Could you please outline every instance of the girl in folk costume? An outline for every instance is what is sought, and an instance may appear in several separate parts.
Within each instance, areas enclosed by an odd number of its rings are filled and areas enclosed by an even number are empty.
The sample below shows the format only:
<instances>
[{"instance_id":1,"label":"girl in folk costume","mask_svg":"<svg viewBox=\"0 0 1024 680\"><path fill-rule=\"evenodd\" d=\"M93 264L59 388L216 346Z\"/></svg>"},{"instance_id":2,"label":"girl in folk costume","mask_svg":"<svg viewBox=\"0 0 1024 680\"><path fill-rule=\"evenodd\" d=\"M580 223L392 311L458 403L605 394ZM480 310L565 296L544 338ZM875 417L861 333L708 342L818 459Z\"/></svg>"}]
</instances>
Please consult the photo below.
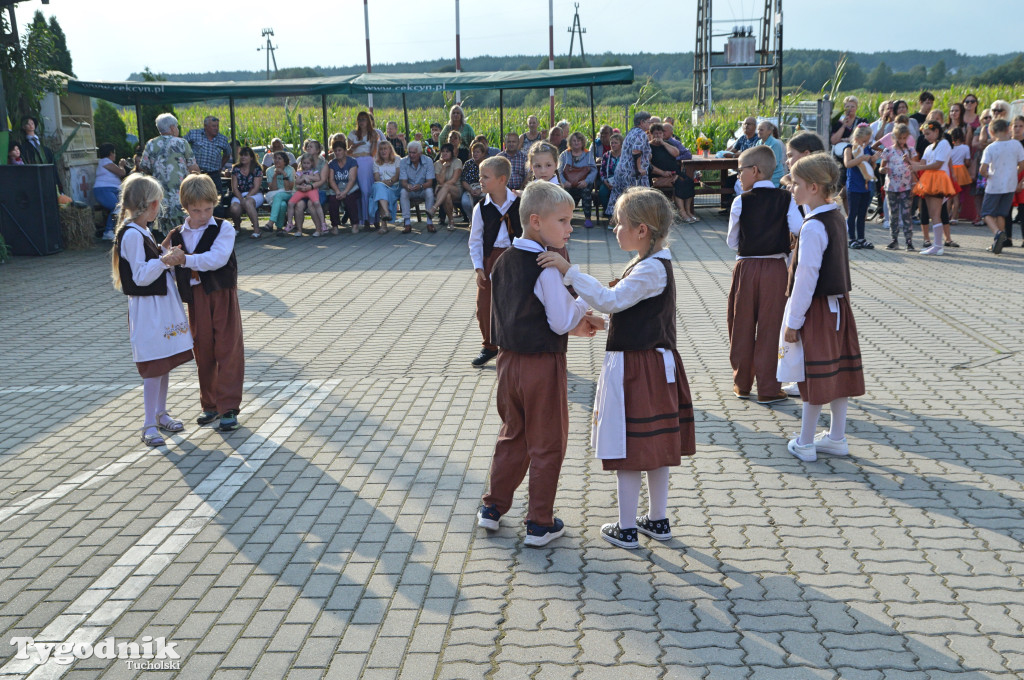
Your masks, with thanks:
<instances>
[{"instance_id":1,"label":"girl in folk costume","mask_svg":"<svg viewBox=\"0 0 1024 680\"><path fill-rule=\"evenodd\" d=\"M113 286L129 296L129 331L133 357L143 381L145 418L141 438L147 446L161 446L165 443L159 431L179 432L184 429L183 423L169 416L166 405L170 369L192 360L192 338L187 317L174 280L173 266L184 263L184 254L179 247L162 250L155 240L147 225L156 219L160 211L163 194L159 183L145 174L132 174L122 185L119 206L119 218L111 254Z\"/></svg>"},{"instance_id":2,"label":"girl in folk costume","mask_svg":"<svg viewBox=\"0 0 1024 680\"><path fill-rule=\"evenodd\" d=\"M912 168L918 173L919 179L913 190L914 194L922 198L931 222L931 234L928 233L928 227L922 219L922 228L926 242L931 235L931 245L919 252L924 255L942 255L944 252L943 241L951 243L948 232L944 233L942 216L943 206L947 198L954 196L957 192L950 175L951 170L949 162L952 154L952 146L944 138L941 124L934 121L928 121L921 125L921 131L929 144L922 155L921 162L912 162Z\"/></svg>"},{"instance_id":3,"label":"girl in folk costume","mask_svg":"<svg viewBox=\"0 0 1024 680\"><path fill-rule=\"evenodd\" d=\"M671 204L660 191L636 186L625 191L615 204L616 236L621 249L639 252L625 270L623 277L606 287L553 252L542 253L537 260L544 267L555 267L564 275L564 283L573 285L578 295L598 311L611 314L606 353L595 401L592 444L605 469L617 471L619 521L602 526L602 538L619 547L637 548L638 532L661 541L672 537L667 512L670 467L681 464L681 457L695 454L694 418L687 378L676 347L675 288L670 252L666 246L667 233L676 218ZM643 470L647 473L650 507L647 514L636 518Z\"/></svg>"},{"instance_id":4,"label":"girl in folk costume","mask_svg":"<svg viewBox=\"0 0 1024 680\"><path fill-rule=\"evenodd\" d=\"M532 181L544 181L561 186L558 168L559 151L557 147L547 142L539 142L531 145L527 160L529 171L527 182ZM570 261L567 246L553 250L566 260Z\"/></svg>"},{"instance_id":5,"label":"girl in folk costume","mask_svg":"<svg viewBox=\"0 0 1024 680\"><path fill-rule=\"evenodd\" d=\"M803 402L801 434L788 442L788 450L799 459L808 462L816 460L818 452L844 456L849 453L845 432L848 398L864 394L865 390L856 326L848 299L850 280L845 221L833 200L840 190L841 170L828 154L816 153L800 159L791 168L793 199L805 208L805 219L792 258L783 323L784 342L780 350L779 380L796 379ZM831 406L831 429L814 436L818 418L825 403ZM787 372L795 368L797 375ZM800 348L804 359L799 361Z\"/></svg>"}]
</instances>

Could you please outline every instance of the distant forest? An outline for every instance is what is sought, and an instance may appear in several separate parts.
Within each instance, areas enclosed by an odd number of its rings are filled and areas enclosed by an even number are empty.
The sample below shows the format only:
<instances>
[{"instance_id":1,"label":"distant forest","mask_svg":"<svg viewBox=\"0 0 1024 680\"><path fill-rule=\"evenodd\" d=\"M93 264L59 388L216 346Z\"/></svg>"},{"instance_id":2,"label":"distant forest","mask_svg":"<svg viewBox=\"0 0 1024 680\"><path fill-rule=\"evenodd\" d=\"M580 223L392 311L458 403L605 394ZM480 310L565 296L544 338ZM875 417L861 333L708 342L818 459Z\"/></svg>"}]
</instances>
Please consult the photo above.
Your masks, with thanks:
<instances>
[{"instance_id":1,"label":"distant forest","mask_svg":"<svg viewBox=\"0 0 1024 680\"><path fill-rule=\"evenodd\" d=\"M1000 85L1024 83L1024 54L969 56L950 50L929 51L908 50L898 52L846 53L848 60L842 90L865 88L876 92L911 91L926 88L941 89L953 84ZM635 101L638 87L650 77L662 101L690 101L692 94L693 53L629 54L606 53L588 56L586 63L579 59L556 58L556 67L632 65L637 82L630 86L603 86L594 90L597 104L626 105ZM844 53L836 50L791 50L784 53L784 85L787 90L801 89L817 93L833 75L836 64ZM462 60L465 71L530 70L547 68L547 56L520 55L504 57L482 56ZM756 90L756 69L719 72L714 79L716 98L750 97ZM253 71L220 71L205 73L166 73L159 76L174 81L244 81L265 79L265 70ZM374 64L374 72L454 72L454 64L449 60ZM365 72L362 66L331 67L315 66L281 69L275 74L277 78L345 75ZM506 91L506 106L543 103L547 90ZM475 106L497 106L498 92L472 92L469 98ZM587 104L586 90L577 88L563 93L568 104ZM436 105L436 95L408 95L409 106ZM384 106L400 105L399 95L377 95L374 99ZM142 73L132 73L129 80L143 80Z\"/></svg>"}]
</instances>

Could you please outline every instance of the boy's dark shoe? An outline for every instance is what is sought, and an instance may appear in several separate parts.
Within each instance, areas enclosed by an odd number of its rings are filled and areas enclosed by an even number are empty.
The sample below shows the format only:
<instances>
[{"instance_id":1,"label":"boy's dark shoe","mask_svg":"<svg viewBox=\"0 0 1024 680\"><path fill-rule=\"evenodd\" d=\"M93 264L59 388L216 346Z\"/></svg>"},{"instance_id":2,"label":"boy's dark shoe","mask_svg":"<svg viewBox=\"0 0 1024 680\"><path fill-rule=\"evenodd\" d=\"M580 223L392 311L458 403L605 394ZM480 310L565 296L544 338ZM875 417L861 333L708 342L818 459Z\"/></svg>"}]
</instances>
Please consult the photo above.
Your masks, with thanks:
<instances>
[{"instance_id":1,"label":"boy's dark shoe","mask_svg":"<svg viewBox=\"0 0 1024 680\"><path fill-rule=\"evenodd\" d=\"M239 428L237 417L239 411L235 408L224 413L221 417L218 429L223 432L233 431Z\"/></svg>"},{"instance_id":2,"label":"boy's dark shoe","mask_svg":"<svg viewBox=\"0 0 1024 680\"><path fill-rule=\"evenodd\" d=\"M524 540L525 545L531 547L540 547L563 535L565 530L563 522L554 517L554 524L550 526L543 526L528 520L526 521L527 535Z\"/></svg>"},{"instance_id":3,"label":"boy's dark shoe","mask_svg":"<svg viewBox=\"0 0 1024 680\"><path fill-rule=\"evenodd\" d=\"M200 425L206 425L210 423L219 418L220 414L215 411L203 411L201 415L197 417L196 422Z\"/></svg>"},{"instance_id":4,"label":"boy's dark shoe","mask_svg":"<svg viewBox=\"0 0 1024 680\"><path fill-rule=\"evenodd\" d=\"M499 528L499 522L501 515L494 505L481 505L477 514L478 526L487 530L494 531Z\"/></svg>"},{"instance_id":5,"label":"boy's dark shoe","mask_svg":"<svg viewBox=\"0 0 1024 680\"><path fill-rule=\"evenodd\" d=\"M993 239L993 243L990 249L993 254L997 254L1001 253L1006 241L1005 235L1003 231L998 231L995 235Z\"/></svg>"},{"instance_id":6,"label":"boy's dark shoe","mask_svg":"<svg viewBox=\"0 0 1024 680\"><path fill-rule=\"evenodd\" d=\"M491 350L484 348L476 358L471 362L474 367L480 367L486 364L498 354L497 350Z\"/></svg>"}]
</instances>

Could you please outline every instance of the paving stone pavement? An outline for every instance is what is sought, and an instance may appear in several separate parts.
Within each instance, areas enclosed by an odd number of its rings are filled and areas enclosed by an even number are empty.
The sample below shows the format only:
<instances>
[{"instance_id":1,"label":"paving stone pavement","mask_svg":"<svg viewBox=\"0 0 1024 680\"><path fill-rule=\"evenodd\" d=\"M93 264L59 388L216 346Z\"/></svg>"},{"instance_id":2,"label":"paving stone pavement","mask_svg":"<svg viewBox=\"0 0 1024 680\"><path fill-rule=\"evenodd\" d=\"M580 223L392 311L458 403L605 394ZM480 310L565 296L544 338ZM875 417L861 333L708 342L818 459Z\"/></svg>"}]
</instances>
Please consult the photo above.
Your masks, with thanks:
<instances>
[{"instance_id":1,"label":"paving stone pavement","mask_svg":"<svg viewBox=\"0 0 1024 680\"><path fill-rule=\"evenodd\" d=\"M568 534L542 550L522 547L522 497L491 537L474 527L499 422L493 403L495 368L471 368L479 343L465 231L237 241L248 379L240 431L224 434L191 425L165 449L140 446L141 386L127 345L126 300L110 288L108 256L102 248L0 265L0 671L0 678L216 678L589 679L1024 678L1024 421L1022 372L1024 249L991 256L984 229L957 227L961 248L933 260L910 252L852 251L853 304L861 336L868 392L850 404L851 456L803 464L786 453L785 438L799 426L799 401L769 408L732 398L725 307L732 265L723 219L703 211L705 221L673 230L680 344L697 414L698 454L673 472L669 506L675 539L623 552L600 539L599 526L615 517L615 479L591 457L588 424L604 342L572 338L569 351L570 442L556 507ZM118 659L18 660L12 637L31 637L37 642L142 641L145 635L175 643L181 670L137 670ZM573 260L598 278L613 279L628 258L605 228L575 231L570 247ZM194 367L172 372L169 401L172 412L192 419L199 407ZM869 225L869 238L886 243L882 229Z\"/></svg>"}]
</instances>

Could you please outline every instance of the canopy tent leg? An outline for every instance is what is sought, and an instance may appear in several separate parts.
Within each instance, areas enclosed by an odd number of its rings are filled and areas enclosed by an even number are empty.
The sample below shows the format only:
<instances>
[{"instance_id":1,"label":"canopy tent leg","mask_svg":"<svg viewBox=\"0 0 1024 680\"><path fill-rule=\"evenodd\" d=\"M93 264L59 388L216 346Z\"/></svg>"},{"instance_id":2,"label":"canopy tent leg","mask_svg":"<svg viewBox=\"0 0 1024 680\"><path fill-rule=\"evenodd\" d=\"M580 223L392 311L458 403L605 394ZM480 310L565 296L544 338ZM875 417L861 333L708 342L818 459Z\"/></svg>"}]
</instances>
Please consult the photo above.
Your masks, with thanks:
<instances>
[{"instance_id":1,"label":"canopy tent leg","mask_svg":"<svg viewBox=\"0 0 1024 680\"><path fill-rule=\"evenodd\" d=\"M591 139L592 143L597 140L596 131L596 122L594 98L594 92L593 85L589 85L590 110L591 114L591 124L592 134Z\"/></svg>"},{"instance_id":2,"label":"canopy tent leg","mask_svg":"<svg viewBox=\"0 0 1024 680\"><path fill-rule=\"evenodd\" d=\"M322 94L322 110L323 132L323 146L325 157L330 158L331 156L331 150L327 147L328 139L327 103L326 94Z\"/></svg>"},{"instance_id":3,"label":"canopy tent leg","mask_svg":"<svg viewBox=\"0 0 1024 680\"><path fill-rule=\"evenodd\" d=\"M142 112L140 103L136 99L135 108L137 123L138 143L140 147L140 151L145 148L146 141L143 136L143 129Z\"/></svg>"},{"instance_id":4,"label":"canopy tent leg","mask_svg":"<svg viewBox=\"0 0 1024 680\"><path fill-rule=\"evenodd\" d=\"M498 142L499 148L503 148L504 139L505 137L504 133L503 102L503 89L499 89L499 122L500 136Z\"/></svg>"},{"instance_id":5,"label":"canopy tent leg","mask_svg":"<svg viewBox=\"0 0 1024 680\"><path fill-rule=\"evenodd\" d=\"M239 162L238 154L235 150L236 136L235 111L234 98L229 96L229 110L230 116L231 138L231 144L233 163Z\"/></svg>"},{"instance_id":6,"label":"canopy tent leg","mask_svg":"<svg viewBox=\"0 0 1024 680\"><path fill-rule=\"evenodd\" d=\"M404 91L402 94L402 102L404 118L405 128L406 142L407 146L412 140L412 137L410 133L406 94Z\"/></svg>"}]
</instances>

